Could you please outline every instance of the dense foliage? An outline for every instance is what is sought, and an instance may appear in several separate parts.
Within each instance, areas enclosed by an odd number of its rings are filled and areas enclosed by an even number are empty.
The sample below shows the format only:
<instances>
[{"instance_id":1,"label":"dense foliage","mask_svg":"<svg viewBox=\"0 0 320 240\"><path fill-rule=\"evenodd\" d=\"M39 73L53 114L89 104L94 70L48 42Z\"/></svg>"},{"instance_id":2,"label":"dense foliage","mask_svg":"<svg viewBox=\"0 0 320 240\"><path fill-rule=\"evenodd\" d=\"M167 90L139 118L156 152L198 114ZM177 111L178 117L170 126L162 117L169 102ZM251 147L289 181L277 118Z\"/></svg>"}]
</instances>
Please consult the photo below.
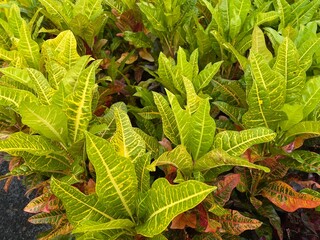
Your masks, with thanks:
<instances>
[{"instance_id":1,"label":"dense foliage","mask_svg":"<svg viewBox=\"0 0 320 240\"><path fill-rule=\"evenodd\" d=\"M288 220L296 218L304 218L305 234L301 239L316 239L319 224L313 224L320 208L319 176L320 172L320 155L304 146L305 140L320 136L320 10L320 0L197 0L120 0L21 0L0 2L0 139L0 151L9 154L10 172L0 178L8 183L16 176L24 176L28 192L36 191L38 195L25 207L25 211L35 214L28 220L35 224L51 224L53 229L42 234L38 239L196 239L288 239Z\"/></svg>"}]
</instances>

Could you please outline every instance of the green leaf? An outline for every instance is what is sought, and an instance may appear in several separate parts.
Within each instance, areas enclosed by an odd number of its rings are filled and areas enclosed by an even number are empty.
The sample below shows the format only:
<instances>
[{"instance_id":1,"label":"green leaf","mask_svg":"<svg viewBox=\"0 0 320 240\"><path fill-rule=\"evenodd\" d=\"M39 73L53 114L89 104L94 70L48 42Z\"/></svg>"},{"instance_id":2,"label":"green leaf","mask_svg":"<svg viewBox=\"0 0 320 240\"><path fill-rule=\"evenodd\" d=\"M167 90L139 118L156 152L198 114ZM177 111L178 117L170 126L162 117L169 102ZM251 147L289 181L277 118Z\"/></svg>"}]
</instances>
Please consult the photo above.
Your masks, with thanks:
<instances>
[{"instance_id":1,"label":"green leaf","mask_svg":"<svg viewBox=\"0 0 320 240\"><path fill-rule=\"evenodd\" d=\"M38 135L32 135L26 134L22 132L16 132L18 133L11 134L10 137L4 140L0 141L0 151L6 152L14 156L18 156L23 152L27 152L32 154L36 156L45 156L50 154L51 153L55 153L60 151L60 150L57 146L53 145L50 141L42 136Z\"/></svg>"},{"instance_id":2,"label":"green leaf","mask_svg":"<svg viewBox=\"0 0 320 240\"><path fill-rule=\"evenodd\" d=\"M124 34L124 39L132 44L137 48L150 48L152 47L152 43L150 39L148 38L144 32L137 32L125 31Z\"/></svg>"},{"instance_id":3,"label":"green leaf","mask_svg":"<svg viewBox=\"0 0 320 240\"><path fill-rule=\"evenodd\" d=\"M180 144L179 136L179 132L178 128L173 112L165 98L160 94L155 92L153 92L154 101L157 106L158 109L161 116L163 127L163 131L166 137L168 137L170 141L176 145Z\"/></svg>"},{"instance_id":4,"label":"green leaf","mask_svg":"<svg viewBox=\"0 0 320 240\"><path fill-rule=\"evenodd\" d=\"M62 201L67 213L68 218L69 222L75 226L81 224L84 220L88 220L100 222L107 222L114 219L108 213L107 215L108 208L112 208L114 206L108 206L99 202L96 194L86 195L81 192L76 188L71 186L52 177L50 186L54 194Z\"/></svg>"},{"instance_id":5,"label":"green leaf","mask_svg":"<svg viewBox=\"0 0 320 240\"><path fill-rule=\"evenodd\" d=\"M215 74L217 74L220 69L221 65L222 65L223 61L220 61L213 64L211 63L207 64L203 70L194 78L192 78L193 83L195 88L197 92L206 87L211 81Z\"/></svg>"},{"instance_id":6,"label":"green leaf","mask_svg":"<svg viewBox=\"0 0 320 240\"><path fill-rule=\"evenodd\" d=\"M35 68L35 69L39 69L39 64L40 56L39 49L40 51L38 44L34 41L33 41L31 37L31 33L27 26L26 22L22 21L22 24L19 31L20 38L18 46L18 50L21 55L25 58L29 66Z\"/></svg>"},{"instance_id":7,"label":"green leaf","mask_svg":"<svg viewBox=\"0 0 320 240\"><path fill-rule=\"evenodd\" d=\"M66 145L68 137L67 120L65 115L58 106L51 105L49 106L39 105L32 103L22 104L19 111L22 118L22 122L32 128L32 129L48 138L62 143Z\"/></svg>"},{"instance_id":8,"label":"green leaf","mask_svg":"<svg viewBox=\"0 0 320 240\"><path fill-rule=\"evenodd\" d=\"M178 169L187 177L191 175L193 168L193 163L192 159L190 155L187 151L185 147L186 146L180 145L176 146L173 150L165 152L158 158L154 161L152 163L148 168L152 171L155 171L156 166L167 165L165 164L170 164L174 166Z\"/></svg>"},{"instance_id":9,"label":"green leaf","mask_svg":"<svg viewBox=\"0 0 320 240\"><path fill-rule=\"evenodd\" d=\"M312 38L313 37L310 38L304 42L302 44L298 49L299 53L299 62L300 66L303 71L307 71L312 64L313 58L314 53L319 49L320 45L320 37Z\"/></svg>"},{"instance_id":10,"label":"green leaf","mask_svg":"<svg viewBox=\"0 0 320 240\"><path fill-rule=\"evenodd\" d=\"M282 111L284 111L287 115L288 120L283 121L279 123L279 125L283 131L289 130L291 127L298 123L302 121L304 117L303 114L303 106L299 104L294 104L292 105L288 104L284 104Z\"/></svg>"},{"instance_id":11,"label":"green leaf","mask_svg":"<svg viewBox=\"0 0 320 240\"><path fill-rule=\"evenodd\" d=\"M31 68L28 68L26 69L32 82L34 86L33 88L35 89L41 102L42 102L45 104L49 104L50 102L51 97L53 94L53 90L44 75L39 71Z\"/></svg>"},{"instance_id":12,"label":"green leaf","mask_svg":"<svg viewBox=\"0 0 320 240\"><path fill-rule=\"evenodd\" d=\"M318 121L304 121L295 125L286 132L285 137L287 139L294 136L301 135L306 135L312 137L314 137L320 135L320 122Z\"/></svg>"},{"instance_id":13,"label":"green leaf","mask_svg":"<svg viewBox=\"0 0 320 240\"><path fill-rule=\"evenodd\" d=\"M182 145L188 146L188 141L190 141L189 135L191 131L190 130L190 125L191 117L187 111L187 110L182 109L179 102L178 101L176 96L172 93L168 91L167 92L168 98L170 103L178 130L180 138L180 141Z\"/></svg>"},{"instance_id":14,"label":"green leaf","mask_svg":"<svg viewBox=\"0 0 320 240\"><path fill-rule=\"evenodd\" d=\"M79 55L77 51L77 43L73 33L69 30L59 33L59 34L56 38L45 41L43 45L42 46L42 53L44 56L48 55L55 59L57 62L67 70L71 68L79 57ZM45 1L53 1L51 0L41 0L42 4ZM55 4L51 7L55 8Z\"/></svg>"},{"instance_id":15,"label":"green leaf","mask_svg":"<svg viewBox=\"0 0 320 240\"><path fill-rule=\"evenodd\" d=\"M148 169L148 167L150 164L151 159L151 155L150 153L146 153L146 154L140 156L136 158L134 165L135 166L135 170L138 181L138 190L141 192L145 192L149 190L150 188L150 173Z\"/></svg>"},{"instance_id":16,"label":"green leaf","mask_svg":"<svg viewBox=\"0 0 320 240\"><path fill-rule=\"evenodd\" d=\"M55 172L63 170L70 170L71 166L68 158L65 153L61 152L62 153L51 153L46 155L38 156L35 153L31 154L24 152L20 152L19 154L24 160L26 164L29 168L33 170L33 172L38 171L39 171L47 173Z\"/></svg>"},{"instance_id":17,"label":"green leaf","mask_svg":"<svg viewBox=\"0 0 320 240\"><path fill-rule=\"evenodd\" d=\"M217 106L219 109L221 111L227 115L234 123L240 126L243 126L241 122L242 116L245 114L246 110L246 109L238 107L233 106L225 102L217 101L216 101L212 103Z\"/></svg>"},{"instance_id":18,"label":"green leaf","mask_svg":"<svg viewBox=\"0 0 320 240\"><path fill-rule=\"evenodd\" d=\"M147 237L152 237L159 234L165 230L174 217L194 207L204 200L207 195L217 188L194 180L190 180L176 185L171 185L165 178L158 178L153 184L151 189L147 192L147 196L139 203L139 207L143 209L142 214L139 218L141 219L142 223L136 227L137 233Z\"/></svg>"},{"instance_id":19,"label":"green leaf","mask_svg":"<svg viewBox=\"0 0 320 240\"><path fill-rule=\"evenodd\" d=\"M137 196L137 178L135 174L134 166L128 157L126 158L118 155L111 144L106 140L100 137L95 136L87 132L86 137L86 148L88 156L94 167L97 175L96 190L99 199L105 204L112 207L109 211L113 216L120 217L126 217L129 216L133 221L133 216L135 209L135 200Z\"/></svg>"},{"instance_id":20,"label":"green leaf","mask_svg":"<svg viewBox=\"0 0 320 240\"><path fill-rule=\"evenodd\" d=\"M21 69L14 67L8 67L0 69L0 73L1 72L6 76L11 79L20 83L26 86L35 90L37 90L36 89L32 80L29 76L29 75L26 69Z\"/></svg>"},{"instance_id":21,"label":"green leaf","mask_svg":"<svg viewBox=\"0 0 320 240\"><path fill-rule=\"evenodd\" d=\"M291 186L281 181L276 181L270 183L262 189L261 193L264 197L268 198L271 202L280 208L288 212L293 212L300 208L314 208L320 205L320 198L318 198L308 194L304 194L296 192Z\"/></svg>"},{"instance_id":22,"label":"green leaf","mask_svg":"<svg viewBox=\"0 0 320 240\"><path fill-rule=\"evenodd\" d=\"M212 82L215 88L214 89L215 92L219 92L218 100L220 100L229 104L230 105L241 107L246 107L247 105L246 100L246 96L245 92L242 88L242 87L238 81L224 79L222 78L215 78Z\"/></svg>"},{"instance_id":23,"label":"green leaf","mask_svg":"<svg viewBox=\"0 0 320 240\"><path fill-rule=\"evenodd\" d=\"M276 137L276 133L269 129L262 127L258 127L260 128L256 128L240 131L241 132L235 131L224 131L217 134L214 141L214 148L219 148L225 150L225 152L233 156L239 156L245 152L249 148L254 145L258 144L272 141Z\"/></svg>"},{"instance_id":24,"label":"green leaf","mask_svg":"<svg viewBox=\"0 0 320 240\"><path fill-rule=\"evenodd\" d=\"M96 232L102 232L110 230L119 229L125 229L129 230L135 226L135 224L129 220L127 219L116 219L105 223L102 223L90 221L86 221L75 229L74 231L73 229L73 233L77 233Z\"/></svg>"},{"instance_id":25,"label":"green leaf","mask_svg":"<svg viewBox=\"0 0 320 240\"><path fill-rule=\"evenodd\" d=\"M221 149L216 149L212 150L196 161L194 167L194 171L205 171L214 168L225 166L240 166L257 169L261 170L265 172L270 172L270 169L266 167L254 164L245 159L239 157L235 157L230 155L223 150Z\"/></svg>"},{"instance_id":26,"label":"green leaf","mask_svg":"<svg viewBox=\"0 0 320 240\"><path fill-rule=\"evenodd\" d=\"M169 90L174 93L177 93L174 83L174 74L173 70L174 62L173 60L169 58L169 59L161 52L158 59L158 65L159 63L158 72L159 78L158 80L163 86Z\"/></svg>"},{"instance_id":27,"label":"green leaf","mask_svg":"<svg viewBox=\"0 0 320 240\"><path fill-rule=\"evenodd\" d=\"M92 117L92 111L91 109L92 105L93 91L95 84L95 71L99 65L101 61L95 61L87 68L82 72L74 88L74 90L65 100L65 104L66 114L68 118L68 128L69 132L72 142L76 142L83 138L83 132L87 130L88 124Z\"/></svg>"},{"instance_id":28,"label":"green leaf","mask_svg":"<svg viewBox=\"0 0 320 240\"><path fill-rule=\"evenodd\" d=\"M316 153L310 151L296 150L291 153L288 157L288 158L281 159L280 162L286 166L287 166L294 169L309 173L315 173L320 174L320 155Z\"/></svg>"},{"instance_id":29,"label":"green leaf","mask_svg":"<svg viewBox=\"0 0 320 240\"><path fill-rule=\"evenodd\" d=\"M190 133L190 138L186 144L187 148L190 149L192 155L194 160L195 160L203 156L209 150L212 145L215 133L216 127L215 121L210 115L210 108L209 99L204 99L199 102L199 106L197 110L191 117L191 123L192 129L189 129Z\"/></svg>"},{"instance_id":30,"label":"green leaf","mask_svg":"<svg viewBox=\"0 0 320 240\"><path fill-rule=\"evenodd\" d=\"M115 119L117 128L115 133L111 140L115 148L119 155L129 158L134 162L136 158L144 154L146 150L145 142L141 136L137 133L135 131L132 126L129 118L127 114L119 108L115 108Z\"/></svg>"},{"instance_id":31,"label":"green leaf","mask_svg":"<svg viewBox=\"0 0 320 240\"><path fill-rule=\"evenodd\" d=\"M285 94L286 84L283 76L279 73L271 70L269 66L260 53L251 52L250 55L251 70L253 77L253 84L251 88L248 93L247 100L249 106L249 110L244 115L242 119L244 124L249 127L254 127L263 126L271 129L275 129L279 121L287 119L285 113L278 110L282 108L285 101Z\"/></svg>"},{"instance_id":32,"label":"green leaf","mask_svg":"<svg viewBox=\"0 0 320 240\"><path fill-rule=\"evenodd\" d=\"M264 33L262 31L258 26L255 26L253 30L252 37L252 44L251 51L258 53L259 53L264 56L266 61L269 62L273 59L273 55L272 54L267 47L265 41Z\"/></svg>"},{"instance_id":33,"label":"green leaf","mask_svg":"<svg viewBox=\"0 0 320 240\"><path fill-rule=\"evenodd\" d=\"M65 213L64 212L60 210L55 210L57 211L43 212L32 216L27 220L33 224L50 224L56 226L57 224L57 223L61 222L66 219Z\"/></svg>"},{"instance_id":34,"label":"green leaf","mask_svg":"<svg viewBox=\"0 0 320 240\"><path fill-rule=\"evenodd\" d=\"M219 217L217 216L212 217L211 219L218 221L222 225L222 229L227 232L233 235L239 235L243 232L247 230L253 230L259 228L262 224L263 223L258 220L254 219L243 216L241 213L235 210L229 210L229 214L224 215Z\"/></svg>"},{"instance_id":35,"label":"green leaf","mask_svg":"<svg viewBox=\"0 0 320 240\"><path fill-rule=\"evenodd\" d=\"M306 83L304 89L303 89L301 94L302 96L302 105L304 106L303 113L304 117L307 117L316 107L320 101L320 78L319 76L309 79Z\"/></svg>"},{"instance_id":36,"label":"green leaf","mask_svg":"<svg viewBox=\"0 0 320 240\"><path fill-rule=\"evenodd\" d=\"M286 102L288 103L296 101L299 99L302 90L304 86L306 76L304 72L300 69L298 60L299 56L298 50L296 49L295 44L291 41L289 37L285 37L283 41L280 45L278 49L275 65L274 63L273 69L282 74L283 75L286 83Z\"/></svg>"},{"instance_id":37,"label":"green leaf","mask_svg":"<svg viewBox=\"0 0 320 240\"><path fill-rule=\"evenodd\" d=\"M23 90L21 90L0 86L0 105L3 106L7 107L11 107L14 111L19 112L19 108L21 104L21 103L25 102L27 103L32 102L37 103L38 101L36 97L31 93L27 91Z\"/></svg>"}]
</instances>

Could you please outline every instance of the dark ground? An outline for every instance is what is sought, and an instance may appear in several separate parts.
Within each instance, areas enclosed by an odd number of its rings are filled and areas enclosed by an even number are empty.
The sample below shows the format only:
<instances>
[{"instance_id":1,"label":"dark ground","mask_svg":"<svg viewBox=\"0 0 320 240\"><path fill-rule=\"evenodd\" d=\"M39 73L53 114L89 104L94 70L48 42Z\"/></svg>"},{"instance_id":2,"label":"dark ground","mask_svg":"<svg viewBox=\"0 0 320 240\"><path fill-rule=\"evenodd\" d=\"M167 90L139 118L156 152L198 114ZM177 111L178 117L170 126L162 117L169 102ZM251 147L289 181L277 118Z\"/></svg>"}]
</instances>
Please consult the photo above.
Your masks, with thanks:
<instances>
[{"instance_id":1,"label":"dark ground","mask_svg":"<svg viewBox=\"0 0 320 240\"><path fill-rule=\"evenodd\" d=\"M8 192L6 193L3 188L5 181L0 181L0 240L32 240L36 239L36 235L41 232L48 228L44 225L35 225L28 222L28 218L32 215L23 211L23 209L31 199L24 197L25 189L20 180L15 179L11 184ZM0 176L5 174L7 171L7 163L5 162L0 165Z\"/></svg>"}]
</instances>

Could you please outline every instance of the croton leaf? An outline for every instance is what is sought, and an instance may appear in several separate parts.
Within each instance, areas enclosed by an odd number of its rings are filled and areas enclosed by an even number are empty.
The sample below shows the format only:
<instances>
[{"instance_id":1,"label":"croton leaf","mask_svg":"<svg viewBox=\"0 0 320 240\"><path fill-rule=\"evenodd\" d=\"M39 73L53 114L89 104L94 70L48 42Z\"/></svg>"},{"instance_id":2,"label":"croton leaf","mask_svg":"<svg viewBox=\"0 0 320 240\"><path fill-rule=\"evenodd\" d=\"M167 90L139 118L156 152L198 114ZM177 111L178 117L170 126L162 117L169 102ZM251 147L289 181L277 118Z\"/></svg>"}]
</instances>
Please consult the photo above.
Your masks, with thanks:
<instances>
[{"instance_id":1,"label":"croton leaf","mask_svg":"<svg viewBox=\"0 0 320 240\"><path fill-rule=\"evenodd\" d=\"M74 90L66 99L65 104L66 114L68 118L68 128L72 142L75 142L83 138L84 131L86 131L89 123L92 117L92 112L91 108L92 106L92 102L93 90L95 82L95 72L101 61L95 61L87 68L82 72L75 86Z\"/></svg>"},{"instance_id":2,"label":"croton leaf","mask_svg":"<svg viewBox=\"0 0 320 240\"><path fill-rule=\"evenodd\" d=\"M301 135L306 135L306 138L310 138L308 136L312 137L319 136L320 134L320 122L318 121L303 121L295 125L286 132L285 137L287 139L288 139L294 136Z\"/></svg>"},{"instance_id":3,"label":"croton leaf","mask_svg":"<svg viewBox=\"0 0 320 240\"><path fill-rule=\"evenodd\" d=\"M320 205L320 198L318 198L308 194L304 194L296 192L291 186L281 181L276 181L270 183L262 189L261 193L264 197L268 198L271 202L280 208L288 212L293 212L300 208L314 208Z\"/></svg>"},{"instance_id":4,"label":"croton leaf","mask_svg":"<svg viewBox=\"0 0 320 240\"><path fill-rule=\"evenodd\" d=\"M214 141L214 148L220 148L224 150L229 154L235 156L239 156L244 153L247 149L256 144L272 141L276 137L276 133L269 129L264 127L255 128L241 131L240 132L234 131L224 131L217 134Z\"/></svg>"},{"instance_id":5,"label":"croton leaf","mask_svg":"<svg viewBox=\"0 0 320 240\"><path fill-rule=\"evenodd\" d=\"M137 179L134 166L130 159L118 155L110 142L102 138L89 133L86 133L86 147L88 156L95 169L97 177L96 184L96 191L99 198L104 204L113 207L108 211L114 216L120 217L122 216L126 217L128 216L132 218L135 210L135 202L137 195Z\"/></svg>"},{"instance_id":6,"label":"croton leaf","mask_svg":"<svg viewBox=\"0 0 320 240\"><path fill-rule=\"evenodd\" d=\"M273 226L277 233L280 240L284 239L283 238L283 231L281 225L281 220L277 213L272 205L273 204L265 204L256 210L261 214L261 215L269 219L270 224Z\"/></svg>"},{"instance_id":7,"label":"croton leaf","mask_svg":"<svg viewBox=\"0 0 320 240\"><path fill-rule=\"evenodd\" d=\"M194 207L204 200L207 195L217 188L216 187L207 185L203 183L194 180L190 180L176 185L171 185L165 178L158 178L153 184L151 189L147 192L146 197L141 200L139 204L140 214L139 219L141 220L141 224L136 227L137 233L147 237L152 237L164 231L173 219L181 213L186 211Z\"/></svg>"},{"instance_id":8,"label":"croton leaf","mask_svg":"<svg viewBox=\"0 0 320 240\"><path fill-rule=\"evenodd\" d=\"M220 149L213 149L195 162L194 169L194 170L199 171L205 171L214 168L224 166L241 166L245 167L258 169L263 171L265 172L269 172L270 170L269 168L262 166L254 164L243 158L232 156L225 152L224 150Z\"/></svg>"},{"instance_id":9,"label":"croton leaf","mask_svg":"<svg viewBox=\"0 0 320 240\"><path fill-rule=\"evenodd\" d=\"M196 160L204 155L209 150L212 145L215 133L216 127L215 121L210 115L210 105L208 99L204 99L199 102L197 111L193 114L191 116L189 139L186 143L187 148L190 149L192 155L194 160Z\"/></svg>"},{"instance_id":10,"label":"croton leaf","mask_svg":"<svg viewBox=\"0 0 320 240\"><path fill-rule=\"evenodd\" d=\"M25 58L29 66L34 68L37 69L39 68L39 63L40 55L38 43L34 41L31 37L31 33L25 21L22 21L21 24L19 31L20 38L18 48L19 53Z\"/></svg>"},{"instance_id":11,"label":"croton leaf","mask_svg":"<svg viewBox=\"0 0 320 240\"><path fill-rule=\"evenodd\" d=\"M28 219L28 221L34 224L50 224L55 226L59 225L59 223L65 220L67 220L65 212L60 210L55 211L45 212L44 212L34 215Z\"/></svg>"},{"instance_id":12,"label":"croton leaf","mask_svg":"<svg viewBox=\"0 0 320 240\"><path fill-rule=\"evenodd\" d=\"M27 152L37 156L44 156L61 151L58 147L52 144L49 140L42 136L36 135L32 135L26 134L22 132L16 132L18 133L11 134L10 137L4 140L0 141L0 150L8 153L15 156L19 155L22 152Z\"/></svg>"},{"instance_id":13,"label":"croton leaf","mask_svg":"<svg viewBox=\"0 0 320 240\"><path fill-rule=\"evenodd\" d=\"M285 37L283 41L279 46L275 64L274 63L273 69L280 73L284 76L286 84L286 103L297 101L297 99L300 95L305 83L305 72L300 69L298 60L299 58L298 50L296 49L295 45L289 37Z\"/></svg>"},{"instance_id":14,"label":"croton leaf","mask_svg":"<svg viewBox=\"0 0 320 240\"><path fill-rule=\"evenodd\" d=\"M86 195L79 191L77 188L73 187L66 183L60 181L52 177L51 180L51 189L56 196L62 201L67 213L68 219L70 223L76 226L85 220L89 220L101 222L106 222L115 219L107 213L107 208L112 208L115 206L111 206L98 202L98 198L96 194Z\"/></svg>"},{"instance_id":15,"label":"croton leaf","mask_svg":"<svg viewBox=\"0 0 320 240\"><path fill-rule=\"evenodd\" d=\"M315 108L318 104L320 100L320 78L319 76L311 78L307 81L303 90L302 91L302 104L304 107L303 111L304 117L307 117Z\"/></svg>"},{"instance_id":16,"label":"croton leaf","mask_svg":"<svg viewBox=\"0 0 320 240\"><path fill-rule=\"evenodd\" d=\"M129 158L134 162L136 158L144 154L146 148L145 143L142 137L137 133L135 131L131 125L130 119L126 113L119 108L115 108L116 131L114 135L111 140L118 153L122 156Z\"/></svg>"},{"instance_id":17,"label":"croton leaf","mask_svg":"<svg viewBox=\"0 0 320 240\"><path fill-rule=\"evenodd\" d=\"M213 216L212 219L217 221L221 223L222 229L229 233L234 235L238 235L247 230L253 230L260 227L263 223L258 220L249 218L244 216L239 212L235 210L229 210L229 214L224 215L219 217L217 216Z\"/></svg>"},{"instance_id":18,"label":"croton leaf","mask_svg":"<svg viewBox=\"0 0 320 240\"><path fill-rule=\"evenodd\" d=\"M217 183L217 190L213 193L215 201L220 205L222 206L228 201L233 190L237 185L240 181L240 174L229 174L225 176L220 180Z\"/></svg>"},{"instance_id":19,"label":"croton leaf","mask_svg":"<svg viewBox=\"0 0 320 240\"><path fill-rule=\"evenodd\" d=\"M132 228L136 225L128 219L115 219L105 223L94 222L92 221L84 221L84 223L79 226L74 230L73 229L73 233L77 233L94 232L100 232L98 231L106 232L104 231L119 229L124 230L126 229L130 231L130 228Z\"/></svg>"},{"instance_id":20,"label":"croton leaf","mask_svg":"<svg viewBox=\"0 0 320 240\"><path fill-rule=\"evenodd\" d=\"M289 157L280 160L281 163L288 167L302 171L310 173L315 173L320 174L320 155L316 153L309 151L297 150L293 152L288 156Z\"/></svg>"},{"instance_id":21,"label":"croton leaf","mask_svg":"<svg viewBox=\"0 0 320 240\"><path fill-rule=\"evenodd\" d=\"M42 46L42 52L44 56L52 54L53 55L55 60L62 66L66 69L68 70L75 62L79 57L79 55L77 51L77 42L75 37L71 31L67 30L60 33L59 34L56 38L45 41L43 45ZM46 3L46 6L51 6L55 10L51 12L56 12L55 6L60 3L55 0L52 6L50 3L51 0L41 0L42 4Z\"/></svg>"},{"instance_id":22,"label":"croton leaf","mask_svg":"<svg viewBox=\"0 0 320 240\"><path fill-rule=\"evenodd\" d=\"M157 107L161 116L163 127L163 131L166 137L168 137L172 143L178 145L180 141L179 138L179 132L176 121L175 120L173 112L165 98L160 94L155 92L153 92L154 100Z\"/></svg>"},{"instance_id":23,"label":"croton leaf","mask_svg":"<svg viewBox=\"0 0 320 240\"><path fill-rule=\"evenodd\" d=\"M154 161L152 163L149 167L150 170L155 171L155 167L167 164L170 164L178 168L181 172L185 174L185 176L189 176L192 172L193 168L193 162L191 157L184 145L179 145L176 147L171 151L164 152L161 156Z\"/></svg>"},{"instance_id":24,"label":"croton leaf","mask_svg":"<svg viewBox=\"0 0 320 240\"><path fill-rule=\"evenodd\" d=\"M19 111L22 118L22 122L30 127L37 132L48 138L62 143L66 145L68 136L67 119L65 115L59 107L53 105L49 106L42 105L38 105L31 103L26 104L22 104Z\"/></svg>"},{"instance_id":25,"label":"croton leaf","mask_svg":"<svg viewBox=\"0 0 320 240\"><path fill-rule=\"evenodd\" d=\"M33 94L28 91L10 88L4 87L5 86L0 86L0 104L1 106L10 107L17 112L19 112L19 108L22 102L27 102L25 103L33 102L37 103L38 99Z\"/></svg>"}]
</instances>

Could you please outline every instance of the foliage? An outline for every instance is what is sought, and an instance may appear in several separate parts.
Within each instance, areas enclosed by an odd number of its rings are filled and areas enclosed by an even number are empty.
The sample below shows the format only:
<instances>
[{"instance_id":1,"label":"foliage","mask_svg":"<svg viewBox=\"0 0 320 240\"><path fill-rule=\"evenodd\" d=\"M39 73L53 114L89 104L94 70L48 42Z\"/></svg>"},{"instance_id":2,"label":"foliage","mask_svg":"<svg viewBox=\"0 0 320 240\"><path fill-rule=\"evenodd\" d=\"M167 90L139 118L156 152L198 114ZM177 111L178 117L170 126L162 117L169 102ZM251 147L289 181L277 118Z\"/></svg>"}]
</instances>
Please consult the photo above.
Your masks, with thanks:
<instances>
[{"instance_id":1,"label":"foliage","mask_svg":"<svg viewBox=\"0 0 320 240\"><path fill-rule=\"evenodd\" d=\"M315 221L309 213L320 210L319 179L299 178L295 176L319 176L319 154L308 149L305 142L320 135L320 106L319 1L262 1L236 0L162 1L40 0L36 1L6 1L0 5L0 58L2 66L0 70L0 151L10 154L10 171L0 178L9 184L13 177L25 176L28 192L36 190L38 195L25 207L25 211L35 214L28 220L35 224L51 224L53 229L40 235L38 239L53 239L57 237L90 239L285 239L289 220L304 215L304 225ZM316 226L310 225L306 234L314 234Z\"/></svg>"}]
</instances>

